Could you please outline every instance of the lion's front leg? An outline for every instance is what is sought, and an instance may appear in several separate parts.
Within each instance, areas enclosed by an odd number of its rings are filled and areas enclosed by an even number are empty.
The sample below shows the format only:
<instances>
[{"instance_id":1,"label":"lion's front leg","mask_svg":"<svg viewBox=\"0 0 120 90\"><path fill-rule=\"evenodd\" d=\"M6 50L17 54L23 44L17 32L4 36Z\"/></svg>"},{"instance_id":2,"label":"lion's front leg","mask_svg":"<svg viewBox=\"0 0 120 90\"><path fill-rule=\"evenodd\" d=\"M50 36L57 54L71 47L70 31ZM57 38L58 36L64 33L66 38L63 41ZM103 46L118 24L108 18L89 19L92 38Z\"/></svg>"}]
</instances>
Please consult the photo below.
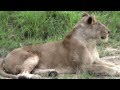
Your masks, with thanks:
<instances>
[{"instance_id":1,"label":"lion's front leg","mask_svg":"<svg viewBox=\"0 0 120 90\"><path fill-rule=\"evenodd\" d=\"M109 64L104 63L106 62L100 61L95 61L92 65L84 67L84 69L90 73L92 73L96 75L100 75L111 76L120 76L120 69L117 69L114 65L114 67L109 66Z\"/></svg>"},{"instance_id":2,"label":"lion's front leg","mask_svg":"<svg viewBox=\"0 0 120 90\"><path fill-rule=\"evenodd\" d=\"M103 60L98 60L93 63L98 64L109 66L107 67L113 67L119 69L120 69L120 66L114 64L114 63L102 61Z\"/></svg>"}]
</instances>

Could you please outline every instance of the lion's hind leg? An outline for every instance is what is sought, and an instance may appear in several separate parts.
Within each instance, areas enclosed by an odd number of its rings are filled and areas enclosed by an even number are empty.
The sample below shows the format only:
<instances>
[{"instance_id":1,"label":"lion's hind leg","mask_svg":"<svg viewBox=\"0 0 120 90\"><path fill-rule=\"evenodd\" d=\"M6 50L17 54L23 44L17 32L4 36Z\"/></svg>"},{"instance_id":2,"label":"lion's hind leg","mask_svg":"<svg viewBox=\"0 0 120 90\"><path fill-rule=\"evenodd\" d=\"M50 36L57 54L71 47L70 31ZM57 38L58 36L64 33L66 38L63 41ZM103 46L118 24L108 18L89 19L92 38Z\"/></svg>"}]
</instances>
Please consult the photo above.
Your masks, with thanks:
<instances>
[{"instance_id":1,"label":"lion's hind leg","mask_svg":"<svg viewBox=\"0 0 120 90\"><path fill-rule=\"evenodd\" d=\"M21 72L22 73L18 74L18 79L30 79L36 77L36 78L40 78L40 76L38 75L30 74L33 69L35 68L39 61L39 57L35 55L31 56L25 60L23 64L22 63Z\"/></svg>"}]
</instances>

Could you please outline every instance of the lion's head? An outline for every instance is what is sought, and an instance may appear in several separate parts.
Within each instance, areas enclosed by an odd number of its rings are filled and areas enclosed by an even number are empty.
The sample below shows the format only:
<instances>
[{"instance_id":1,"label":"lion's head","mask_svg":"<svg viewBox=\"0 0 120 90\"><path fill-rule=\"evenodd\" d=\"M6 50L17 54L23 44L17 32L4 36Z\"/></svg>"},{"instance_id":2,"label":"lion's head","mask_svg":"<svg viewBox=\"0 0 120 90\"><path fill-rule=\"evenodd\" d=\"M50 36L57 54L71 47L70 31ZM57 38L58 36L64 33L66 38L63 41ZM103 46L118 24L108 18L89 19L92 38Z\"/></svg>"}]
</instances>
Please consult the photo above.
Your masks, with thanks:
<instances>
[{"instance_id":1,"label":"lion's head","mask_svg":"<svg viewBox=\"0 0 120 90\"><path fill-rule=\"evenodd\" d=\"M83 34L88 38L86 39L94 39L100 41L100 40L105 41L109 40L108 39L109 34L110 32L108 28L103 24L100 22L96 20L95 16L92 16L86 13L85 12L82 16L82 20L76 24L75 28L79 29L79 27L82 27L83 31L82 29Z\"/></svg>"}]
</instances>

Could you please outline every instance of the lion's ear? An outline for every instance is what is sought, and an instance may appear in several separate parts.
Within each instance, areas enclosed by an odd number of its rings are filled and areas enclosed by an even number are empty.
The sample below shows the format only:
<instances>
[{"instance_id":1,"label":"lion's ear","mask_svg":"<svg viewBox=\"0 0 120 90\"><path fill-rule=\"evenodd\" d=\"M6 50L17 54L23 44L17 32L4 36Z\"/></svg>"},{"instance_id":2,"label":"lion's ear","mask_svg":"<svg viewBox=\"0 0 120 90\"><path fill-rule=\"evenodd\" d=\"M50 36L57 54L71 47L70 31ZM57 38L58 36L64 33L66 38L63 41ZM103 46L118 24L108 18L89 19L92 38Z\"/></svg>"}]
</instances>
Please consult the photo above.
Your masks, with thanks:
<instances>
[{"instance_id":1,"label":"lion's ear","mask_svg":"<svg viewBox=\"0 0 120 90\"><path fill-rule=\"evenodd\" d=\"M89 16L91 17L88 17L87 22L87 24L92 24L94 22L93 17Z\"/></svg>"},{"instance_id":2,"label":"lion's ear","mask_svg":"<svg viewBox=\"0 0 120 90\"><path fill-rule=\"evenodd\" d=\"M82 15L82 17L89 16L85 11Z\"/></svg>"}]
</instances>

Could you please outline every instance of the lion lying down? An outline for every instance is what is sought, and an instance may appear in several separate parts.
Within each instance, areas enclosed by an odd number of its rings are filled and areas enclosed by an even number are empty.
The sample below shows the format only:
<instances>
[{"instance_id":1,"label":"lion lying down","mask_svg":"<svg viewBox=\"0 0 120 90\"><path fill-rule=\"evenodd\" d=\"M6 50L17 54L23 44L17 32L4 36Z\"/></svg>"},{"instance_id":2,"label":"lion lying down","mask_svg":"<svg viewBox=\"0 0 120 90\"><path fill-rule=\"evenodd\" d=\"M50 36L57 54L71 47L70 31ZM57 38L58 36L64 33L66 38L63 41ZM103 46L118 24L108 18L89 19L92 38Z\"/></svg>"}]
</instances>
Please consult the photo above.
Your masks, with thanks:
<instances>
[{"instance_id":1,"label":"lion lying down","mask_svg":"<svg viewBox=\"0 0 120 90\"><path fill-rule=\"evenodd\" d=\"M62 40L60 41L47 43L40 45L33 46L33 45L22 47L14 50L8 54L2 62L1 65L0 75L11 78L15 79L20 78L30 78L34 77L38 78L39 74L44 73L49 73L50 76L52 73L56 73L56 75L61 73L77 73L78 71L83 72L83 71L96 74L99 75L106 75L119 76L120 74L120 67L118 67L113 64L106 63L99 59L99 55L96 49L96 43L100 41L107 41L110 32L107 27L95 19L95 17L85 13L82 15L82 19L74 26L72 31Z\"/></svg>"}]
</instances>

